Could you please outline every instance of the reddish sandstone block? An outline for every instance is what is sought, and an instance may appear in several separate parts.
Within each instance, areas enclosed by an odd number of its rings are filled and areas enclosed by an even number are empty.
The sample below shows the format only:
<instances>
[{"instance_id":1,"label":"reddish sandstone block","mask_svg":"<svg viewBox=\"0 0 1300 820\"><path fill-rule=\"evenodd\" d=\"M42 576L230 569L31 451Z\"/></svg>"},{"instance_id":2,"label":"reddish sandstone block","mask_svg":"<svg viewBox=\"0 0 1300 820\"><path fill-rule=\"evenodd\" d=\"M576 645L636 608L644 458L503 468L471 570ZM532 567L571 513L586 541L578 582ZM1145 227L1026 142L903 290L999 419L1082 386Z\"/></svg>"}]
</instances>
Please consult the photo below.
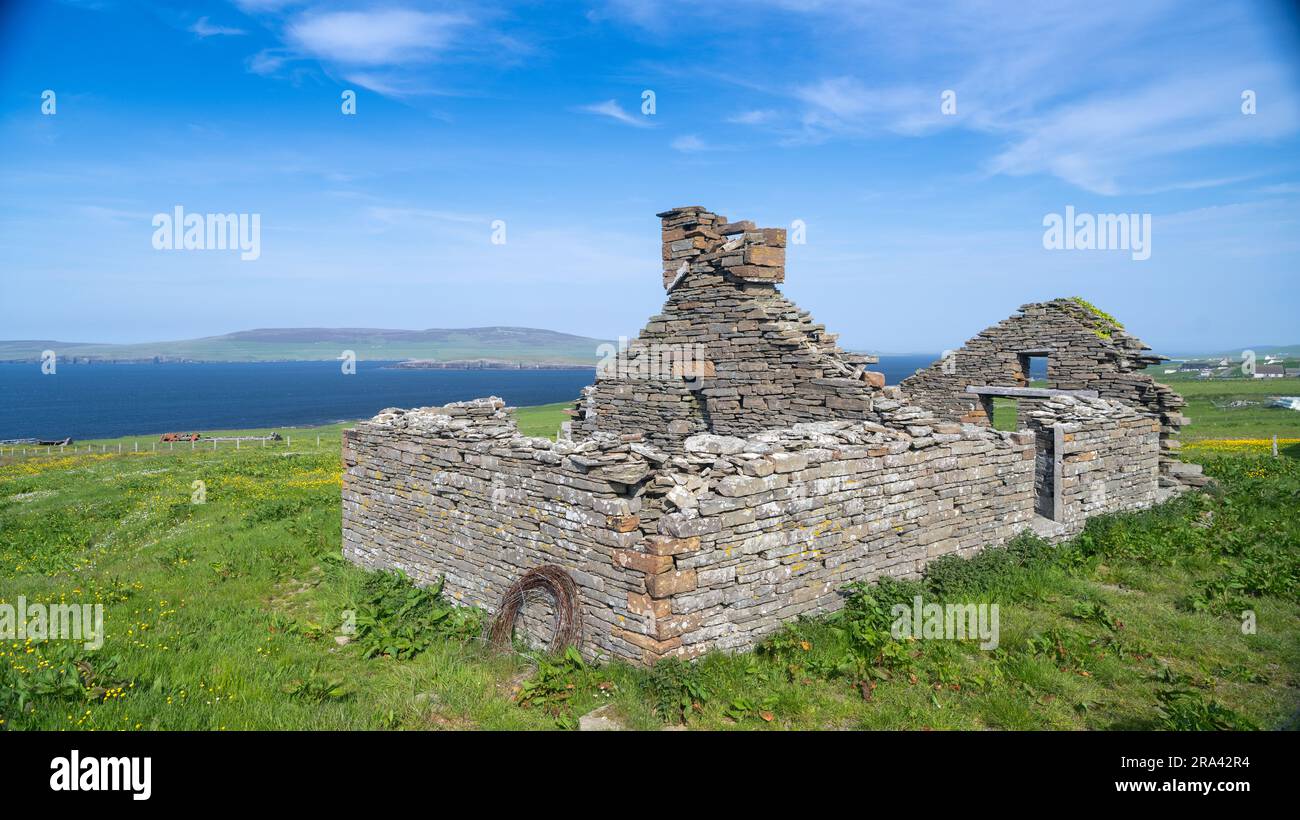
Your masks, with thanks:
<instances>
[{"instance_id":1,"label":"reddish sandstone block","mask_svg":"<svg viewBox=\"0 0 1300 820\"><path fill-rule=\"evenodd\" d=\"M654 576L672 569L674 560L669 556L658 556L631 550L615 549L613 553L613 560L616 566L641 572Z\"/></svg>"},{"instance_id":2,"label":"reddish sandstone block","mask_svg":"<svg viewBox=\"0 0 1300 820\"><path fill-rule=\"evenodd\" d=\"M629 611L634 614L650 616L656 619L667 618L671 616L671 601L667 599L653 599L647 594L629 592L627 597Z\"/></svg>"},{"instance_id":3,"label":"reddish sandstone block","mask_svg":"<svg viewBox=\"0 0 1300 820\"><path fill-rule=\"evenodd\" d=\"M703 611L689 614L672 616L665 618L656 618L654 627L656 639L665 641L675 638L699 628L703 618Z\"/></svg>"},{"instance_id":4,"label":"reddish sandstone block","mask_svg":"<svg viewBox=\"0 0 1300 820\"><path fill-rule=\"evenodd\" d=\"M613 634L618 637L644 650L655 654L662 655L681 646L681 638L674 638L667 640L659 640L653 637L618 627L613 627Z\"/></svg>"},{"instance_id":5,"label":"reddish sandstone block","mask_svg":"<svg viewBox=\"0 0 1300 820\"><path fill-rule=\"evenodd\" d=\"M608 516L607 521L610 527L619 533L630 532L638 528L640 523L639 515L626 515L624 516Z\"/></svg>"},{"instance_id":6,"label":"reddish sandstone block","mask_svg":"<svg viewBox=\"0 0 1300 820\"><path fill-rule=\"evenodd\" d=\"M665 572L647 576L645 583L650 596L654 598L667 598L671 596L696 589L697 584L696 569Z\"/></svg>"},{"instance_id":7,"label":"reddish sandstone block","mask_svg":"<svg viewBox=\"0 0 1300 820\"><path fill-rule=\"evenodd\" d=\"M882 388L885 386L885 375L881 372L869 371L865 371L863 375L865 380L871 387Z\"/></svg>"},{"instance_id":8,"label":"reddish sandstone block","mask_svg":"<svg viewBox=\"0 0 1300 820\"><path fill-rule=\"evenodd\" d=\"M785 262L785 249L765 246L750 246L745 248L744 259L745 264L764 267L783 267Z\"/></svg>"},{"instance_id":9,"label":"reddish sandstone block","mask_svg":"<svg viewBox=\"0 0 1300 820\"><path fill-rule=\"evenodd\" d=\"M644 543L648 552L657 556L672 556L696 551L700 548L701 541L700 537L694 536L683 538L677 538L661 535L647 537Z\"/></svg>"},{"instance_id":10,"label":"reddish sandstone block","mask_svg":"<svg viewBox=\"0 0 1300 820\"><path fill-rule=\"evenodd\" d=\"M750 265L741 265L728 268L727 273L747 281L780 283L784 280L784 272L782 267L766 267Z\"/></svg>"}]
</instances>

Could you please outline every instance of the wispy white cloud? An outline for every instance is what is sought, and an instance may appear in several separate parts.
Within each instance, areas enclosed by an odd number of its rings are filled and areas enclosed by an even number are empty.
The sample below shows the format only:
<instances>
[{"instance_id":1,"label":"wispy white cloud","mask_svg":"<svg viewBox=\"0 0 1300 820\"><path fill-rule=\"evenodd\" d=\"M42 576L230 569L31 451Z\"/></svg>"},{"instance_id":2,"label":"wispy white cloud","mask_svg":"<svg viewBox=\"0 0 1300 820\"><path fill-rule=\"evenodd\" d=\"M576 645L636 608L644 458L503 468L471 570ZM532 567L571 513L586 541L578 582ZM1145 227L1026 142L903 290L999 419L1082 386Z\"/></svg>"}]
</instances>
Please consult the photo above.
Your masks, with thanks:
<instances>
[{"instance_id":1,"label":"wispy white cloud","mask_svg":"<svg viewBox=\"0 0 1300 820\"><path fill-rule=\"evenodd\" d=\"M1260 188L1258 192L1268 195L1284 195L1300 193L1300 183L1282 183L1265 186Z\"/></svg>"},{"instance_id":2,"label":"wispy white cloud","mask_svg":"<svg viewBox=\"0 0 1300 820\"><path fill-rule=\"evenodd\" d=\"M634 127L644 128L653 127L653 123L645 117L638 117L630 114L621 107L616 100L611 99L603 102L578 107L578 111L600 115Z\"/></svg>"},{"instance_id":3,"label":"wispy white cloud","mask_svg":"<svg viewBox=\"0 0 1300 820\"><path fill-rule=\"evenodd\" d=\"M754 110L743 111L728 118L727 122L736 124L749 125L761 125L771 122L777 115L776 111L769 109L752 109Z\"/></svg>"},{"instance_id":4,"label":"wispy white cloud","mask_svg":"<svg viewBox=\"0 0 1300 820\"><path fill-rule=\"evenodd\" d=\"M469 6L447 6L437 11L408 8L383 8L372 10L345 10L319 5L299 10L296 3L241 3L250 14L256 15L283 40L280 46L263 49L246 60L248 71L265 76L284 76L289 66L294 77L316 70L389 97L401 98L421 95L466 93L464 72L452 73L452 65L485 64L502 67L518 64L535 52L533 44L492 27L503 14ZM452 88L438 75L445 73L463 84Z\"/></svg>"},{"instance_id":5,"label":"wispy white cloud","mask_svg":"<svg viewBox=\"0 0 1300 820\"><path fill-rule=\"evenodd\" d=\"M878 87L869 86L853 77L840 76L794 87L792 97L806 105L799 120L807 137L813 139L836 135L861 135L888 131L896 133L917 134L932 130L944 123L939 107L941 90L908 86Z\"/></svg>"},{"instance_id":6,"label":"wispy white cloud","mask_svg":"<svg viewBox=\"0 0 1300 820\"><path fill-rule=\"evenodd\" d=\"M1013 175L1049 173L1086 190L1112 195L1134 188L1134 180L1145 176L1146 169L1167 157L1196 150L1263 141L1294 132L1300 127L1300 114L1295 101L1284 93L1275 67L1260 64L1191 75L1184 70L1177 76L1163 76L1127 92L1110 92L1056 107L1041 115L1007 123L1005 130L1014 135L1012 144L989 162L991 172ZM1242 114L1239 96L1243 88L1267 89L1272 108L1252 115Z\"/></svg>"},{"instance_id":7,"label":"wispy white cloud","mask_svg":"<svg viewBox=\"0 0 1300 820\"><path fill-rule=\"evenodd\" d=\"M131 210L95 204L85 204L77 207L78 211L87 218L97 222L115 225L144 225L154 216L151 212Z\"/></svg>"},{"instance_id":8,"label":"wispy white cloud","mask_svg":"<svg viewBox=\"0 0 1300 820\"><path fill-rule=\"evenodd\" d=\"M939 0L922 8L906 0L755 0L737 26L745 27L744 47L719 40L690 72L714 76L749 94L749 106L726 122L751 127L787 146L897 136L928 136L943 130L963 130L994 138L982 165L986 173L998 175L1050 175L1090 192L1108 194L1188 190L1225 184L1236 174L1199 174L1184 156L1223 147L1264 143L1300 132L1300 95L1295 82L1296 58L1276 47L1277 14L1261 6L1211 6L1192 19L1175 0L1096 0L1083 15L1072 3L1044 0L1006 15L984 0ZM719 9L681 0L644 4L612 0L602 5L597 18L617 21L652 38L684 26L713 24ZM762 39L775 29L795 41L814 36L820 46L794 62L773 59ZM1244 89L1256 90L1260 103L1256 116L1242 116L1239 97ZM940 104L945 90L955 91L956 114L944 114Z\"/></svg>"},{"instance_id":9,"label":"wispy white cloud","mask_svg":"<svg viewBox=\"0 0 1300 820\"><path fill-rule=\"evenodd\" d=\"M248 70L252 73L265 76L273 75L283 66L287 59L285 52L275 49L263 49L247 59L246 63Z\"/></svg>"},{"instance_id":10,"label":"wispy white cloud","mask_svg":"<svg viewBox=\"0 0 1300 820\"><path fill-rule=\"evenodd\" d=\"M396 229L416 229L425 234L455 235L462 238L473 237L486 240L490 233L490 219L487 215L415 207L384 205L369 205L363 211L369 229L373 232L383 232Z\"/></svg>"},{"instance_id":11,"label":"wispy white cloud","mask_svg":"<svg viewBox=\"0 0 1300 820\"><path fill-rule=\"evenodd\" d=\"M285 8L302 4L303 0L233 0L235 5L243 11L252 14L278 11Z\"/></svg>"},{"instance_id":12,"label":"wispy white cloud","mask_svg":"<svg viewBox=\"0 0 1300 820\"><path fill-rule=\"evenodd\" d=\"M685 153L695 153L709 150L710 146L697 136L692 134L677 137L671 143L671 147L675 150Z\"/></svg>"},{"instance_id":13,"label":"wispy white cloud","mask_svg":"<svg viewBox=\"0 0 1300 820\"><path fill-rule=\"evenodd\" d=\"M213 24L209 22L209 17L205 16L199 18L188 30L201 38L206 38L214 36L235 36L247 34L245 30L232 27Z\"/></svg>"},{"instance_id":14,"label":"wispy white cloud","mask_svg":"<svg viewBox=\"0 0 1300 820\"><path fill-rule=\"evenodd\" d=\"M472 21L467 16L457 13L428 12L403 9L376 11L349 11L309 12L291 21L286 31L287 41L307 55L336 63L358 66L387 65L431 60L449 47L455 38Z\"/></svg>"},{"instance_id":15,"label":"wispy white cloud","mask_svg":"<svg viewBox=\"0 0 1300 820\"><path fill-rule=\"evenodd\" d=\"M357 85L387 97L402 98L421 94L432 93L429 87L421 80L401 72L381 71L361 71L349 73L345 78L347 82Z\"/></svg>"}]
</instances>

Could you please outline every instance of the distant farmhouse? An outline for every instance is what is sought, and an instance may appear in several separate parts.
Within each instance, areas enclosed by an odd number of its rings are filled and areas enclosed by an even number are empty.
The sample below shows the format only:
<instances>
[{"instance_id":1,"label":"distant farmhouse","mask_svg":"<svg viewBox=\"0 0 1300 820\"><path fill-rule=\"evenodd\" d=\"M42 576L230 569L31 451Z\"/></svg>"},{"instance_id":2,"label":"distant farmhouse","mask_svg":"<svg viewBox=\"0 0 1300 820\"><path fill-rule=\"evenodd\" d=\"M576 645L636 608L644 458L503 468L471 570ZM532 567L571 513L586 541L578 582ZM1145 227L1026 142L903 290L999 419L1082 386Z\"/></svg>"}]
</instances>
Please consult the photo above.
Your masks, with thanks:
<instances>
[{"instance_id":1,"label":"distant farmhouse","mask_svg":"<svg viewBox=\"0 0 1300 820\"><path fill-rule=\"evenodd\" d=\"M1282 378L1286 376L1286 369L1281 365L1261 365L1256 368L1253 378Z\"/></svg>"}]
</instances>

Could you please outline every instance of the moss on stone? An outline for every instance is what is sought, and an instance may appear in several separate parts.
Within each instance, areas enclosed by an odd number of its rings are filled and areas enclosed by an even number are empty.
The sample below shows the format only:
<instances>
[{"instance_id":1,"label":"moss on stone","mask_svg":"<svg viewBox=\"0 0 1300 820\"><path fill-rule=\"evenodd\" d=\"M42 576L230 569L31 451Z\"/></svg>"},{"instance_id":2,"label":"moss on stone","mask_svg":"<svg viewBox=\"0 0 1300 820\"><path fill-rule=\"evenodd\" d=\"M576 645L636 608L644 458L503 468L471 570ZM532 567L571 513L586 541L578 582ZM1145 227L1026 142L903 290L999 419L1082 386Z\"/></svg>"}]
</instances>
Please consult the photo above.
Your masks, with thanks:
<instances>
[{"instance_id":1,"label":"moss on stone","mask_svg":"<svg viewBox=\"0 0 1300 820\"><path fill-rule=\"evenodd\" d=\"M1096 319L1097 323L1089 327L1100 338L1110 339L1115 330L1123 330L1124 326L1112 314L1107 313L1081 297L1073 296L1066 299L1084 309Z\"/></svg>"}]
</instances>

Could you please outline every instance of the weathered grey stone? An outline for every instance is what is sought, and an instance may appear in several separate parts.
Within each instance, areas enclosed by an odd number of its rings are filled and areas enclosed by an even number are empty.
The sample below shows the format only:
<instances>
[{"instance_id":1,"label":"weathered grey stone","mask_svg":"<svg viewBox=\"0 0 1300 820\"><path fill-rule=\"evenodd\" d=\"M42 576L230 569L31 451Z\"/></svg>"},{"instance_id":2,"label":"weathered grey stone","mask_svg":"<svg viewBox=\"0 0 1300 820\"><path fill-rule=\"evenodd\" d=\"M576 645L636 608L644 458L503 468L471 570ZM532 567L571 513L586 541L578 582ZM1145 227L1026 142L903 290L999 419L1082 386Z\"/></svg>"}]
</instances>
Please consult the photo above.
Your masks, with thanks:
<instances>
[{"instance_id":1,"label":"weathered grey stone","mask_svg":"<svg viewBox=\"0 0 1300 820\"><path fill-rule=\"evenodd\" d=\"M614 704L607 704L579 717L579 731L623 731L626 727L616 719Z\"/></svg>"},{"instance_id":2,"label":"weathered grey stone","mask_svg":"<svg viewBox=\"0 0 1300 820\"><path fill-rule=\"evenodd\" d=\"M1146 507L1177 489L1209 480L1177 459L1174 435L1183 422L1181 397L1139 372L1152 359L1137 340L1068 299L1028 306L958 350L955 371L939 363L896 386L885 386L864 369L870 358L842 351L825 328L779 294L774 285L783 277L783 232L744 227L695 206L662 213L667 302L621 363L642 368L642 376L597 379L574 408L575 419L559 442L521 436L502 399L489 398L434 408L390 409L344 433L343 553L365 567L401 568L424 585L443 579L451 600L494 610L505 590L531 568L556 564L574 579L586 628L585 654L639 663L749 647L791 618L842 607L841 585L883 577L914 577L938 555L968 556L1032 526L1056 539L1078 532L1092 515ZM1021 432L992 431L984 402L990 392L1019 398ZM1024 391L1022 357L1048 350L1052 360L1048 391ZM517 626L541 644L551 628L548 602L527 606ZM651 344L693 353L650 379Z\"/></svg>"}]
</instances>

